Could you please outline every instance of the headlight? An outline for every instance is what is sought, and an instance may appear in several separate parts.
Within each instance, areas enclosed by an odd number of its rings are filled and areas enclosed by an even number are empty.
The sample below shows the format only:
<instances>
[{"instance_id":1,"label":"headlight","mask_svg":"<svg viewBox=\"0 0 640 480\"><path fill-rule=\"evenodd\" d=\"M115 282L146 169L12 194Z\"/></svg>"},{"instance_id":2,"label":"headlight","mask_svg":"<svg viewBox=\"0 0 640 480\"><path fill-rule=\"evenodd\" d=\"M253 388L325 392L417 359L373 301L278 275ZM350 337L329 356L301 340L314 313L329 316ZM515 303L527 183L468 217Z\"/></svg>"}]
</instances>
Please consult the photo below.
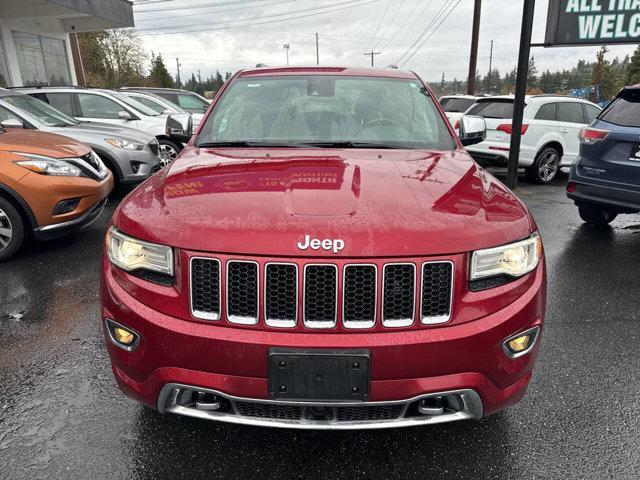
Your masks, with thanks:
<instances>
[{"instance_id":1,"label":"headlight","mask_svg":"<svg viewBox=\"0 0 640 480\"><path fill-rule=\"evenodd\" d=\"M145 145L141 143L136 142L123 139L111 138L106 138L105 141L111 145L115 147L131 151L140 151L144 149Z\"/></svg>"},{"instance_id":2,"label":"headlight","mask_svg":"<svg viewBox=\"0 0 640 480\"><path fill-rule=\"evenodd\" d=\"M77 167L63 160L28 153L16 152L12 152L18 155L28 158L28 160L14 162L17 164L33 172L44 175L57 176L70 176L77 177L82 174L81 170Z\"/></svg>"},{"instance_id":3,"label":"headlight","mask_svg":"<svg viewBox=\"0 0 640 480\"><path fill-rule=\"evenodd\" d=\"M504 246L483 250L473 252L471 263L470 280L472 281L495 276L506 275L512 277L520 277L534 270L537 266L541 256L542 248L541 239L537 233L525 240Z\"/></svg>"},{"instance_id":4,"label":"headlight","mask_svg":"<svg viewBox=\"0 0 640 480\"><path fill-rule=\"evenodd\" d=\"M144 242L125 235L111 227L108 232L106 238L107 250L110 261L115 265L127 271L132 271L142 269L161 273L173 276L174 271L173 260L173 251L171 247Z\"/></svg>"}]
</instances>

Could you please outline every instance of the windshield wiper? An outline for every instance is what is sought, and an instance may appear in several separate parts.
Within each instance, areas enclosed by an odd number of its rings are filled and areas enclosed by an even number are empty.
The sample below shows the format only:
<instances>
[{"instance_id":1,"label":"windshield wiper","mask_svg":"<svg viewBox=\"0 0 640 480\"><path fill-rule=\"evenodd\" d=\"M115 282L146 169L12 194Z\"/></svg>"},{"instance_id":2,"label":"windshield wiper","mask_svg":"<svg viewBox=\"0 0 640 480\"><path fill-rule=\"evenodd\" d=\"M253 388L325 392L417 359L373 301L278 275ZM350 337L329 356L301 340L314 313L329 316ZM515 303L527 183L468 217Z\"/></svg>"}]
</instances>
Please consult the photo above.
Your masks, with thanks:
<instances>
[{"instance_id":1,"label":"windshield wiper","mask_svg":"<svg viewBox=\"0 0 640 480\"><path fill-rule=\"evenodd\" d=\"M336 141L334 142L313 142L309 144L310 146L324 148L343 148L366 149L398 149L407 148L407 147L378 143L357 142L349 141Z\"/></svg>"},{"instance_id":2,"label":"windshield wiper","mask_svg":"<svg viewBox=\"0 0 640 480\"><path fill-rule=\"evenodd\" d=\"M275 148L307 148L311 146L310 144L294 143L272 142L241 141L240 141L222 141L218 142L204 142L196 145L196 147L201 148L230 147L245 147L268 148L272 147Z\"/></svg>"}]
</instances>

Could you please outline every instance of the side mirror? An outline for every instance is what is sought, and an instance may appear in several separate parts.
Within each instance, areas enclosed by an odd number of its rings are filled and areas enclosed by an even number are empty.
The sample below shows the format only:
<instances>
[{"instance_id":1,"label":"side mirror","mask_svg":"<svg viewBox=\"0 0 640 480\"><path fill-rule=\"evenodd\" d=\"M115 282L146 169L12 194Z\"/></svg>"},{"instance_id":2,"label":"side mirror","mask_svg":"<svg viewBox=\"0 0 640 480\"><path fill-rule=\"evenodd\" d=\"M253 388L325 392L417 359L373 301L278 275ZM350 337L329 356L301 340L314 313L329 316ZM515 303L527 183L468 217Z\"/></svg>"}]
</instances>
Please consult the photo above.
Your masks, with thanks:
<instances>
[{"instance_id":1,"label":"side mirror","mask_svg":"<svg viewBox=\"0 0 640 480\"><path fill-rule=\"evenodd\" d=\"M123 111L118 112L118 117L123 120L131 120L132 118L130 114L126 111L123 110Z\"/></svg>"},{"instance_id":2,"label":"side mirror","mask_svg":"<svg viewBox=\"0 0 640 480\"><path fill-rule=\"evenodd\" d=\"M3 128L16 128L20 129L24 128L24 125L22 121L16 118L11 118L1 122L0 125Z\"/></svg>"},{"instance_id":3,"label":"side mirror","mask_svg":"<svg viewBox=\"0 0 640 480\"><path fill-rule=\"evenodd\" d=\"M459 137L464 147L483 142L486 138L486 123L484 118L478 116L464 115L460 118L459 129Z\"/></svg>"},{"instance_id":4,"label":"side mirror","mask_svg":"<svg viewBox=\"0 0 640 480\"><path fill-rule=\"evenodd\" d=\"M188 113L175 113L168 116L166 123L166 135L171 138L183 143L187 143L193 134L193 122L192 115Z\"/></svg>"}]
</instances>

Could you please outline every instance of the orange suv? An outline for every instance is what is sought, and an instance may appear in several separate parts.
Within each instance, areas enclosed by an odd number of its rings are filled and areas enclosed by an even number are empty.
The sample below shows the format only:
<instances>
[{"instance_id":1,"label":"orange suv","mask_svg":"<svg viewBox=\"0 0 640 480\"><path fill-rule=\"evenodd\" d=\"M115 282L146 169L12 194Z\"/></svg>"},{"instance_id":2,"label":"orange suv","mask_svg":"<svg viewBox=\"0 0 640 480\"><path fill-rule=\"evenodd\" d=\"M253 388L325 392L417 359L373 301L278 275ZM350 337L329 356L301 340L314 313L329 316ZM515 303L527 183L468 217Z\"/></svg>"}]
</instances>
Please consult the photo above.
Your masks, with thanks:
<instances>
[{"instance_id":1,"label":"orange suv","mask_svg":"<svg viewBox=\"0 0 640 480\"><path fill-rule=\"evenodd\" d=\"M46 240L65 235L94 221L101 213L107 201L107 197L113 187L112 175L97 155L87 146L64 136L42 132L12 129L0 129L0 262L8 259L16 253L31 231L38 240Z\"/></svg>"}]
</instances>

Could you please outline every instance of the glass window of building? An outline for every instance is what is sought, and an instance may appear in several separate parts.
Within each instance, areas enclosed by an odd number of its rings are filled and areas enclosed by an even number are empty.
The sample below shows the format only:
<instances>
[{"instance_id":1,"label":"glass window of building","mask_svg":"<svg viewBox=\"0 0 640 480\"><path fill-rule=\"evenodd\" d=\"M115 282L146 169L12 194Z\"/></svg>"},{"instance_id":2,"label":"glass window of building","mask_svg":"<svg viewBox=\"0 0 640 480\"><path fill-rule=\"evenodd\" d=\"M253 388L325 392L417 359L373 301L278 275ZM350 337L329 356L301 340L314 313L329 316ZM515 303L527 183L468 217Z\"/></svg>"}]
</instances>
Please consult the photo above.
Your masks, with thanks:
<instances>
[{"instance_id":1,"label":"glass window of building","mask_svg":"<svg viewBox=\"0 0 640 480\"><path fill-rule=\"evenodd\" d=\"M9 86L9 75L4 46L0 38L0 87L5 87Z\"/></svg>"},{"instance_id":2,"label":"glass window of building","mask_svg":"<svg viewBox=\"0 0 640 480\"><path fill-rule=\"evenodd\" d=\"M23 85L30 86L47 85L51 86L70 85L71 81L68 59L64 41L57 39L21 32L13 32L13 37L18 59Z\"/></svg>"}]
</instances>

